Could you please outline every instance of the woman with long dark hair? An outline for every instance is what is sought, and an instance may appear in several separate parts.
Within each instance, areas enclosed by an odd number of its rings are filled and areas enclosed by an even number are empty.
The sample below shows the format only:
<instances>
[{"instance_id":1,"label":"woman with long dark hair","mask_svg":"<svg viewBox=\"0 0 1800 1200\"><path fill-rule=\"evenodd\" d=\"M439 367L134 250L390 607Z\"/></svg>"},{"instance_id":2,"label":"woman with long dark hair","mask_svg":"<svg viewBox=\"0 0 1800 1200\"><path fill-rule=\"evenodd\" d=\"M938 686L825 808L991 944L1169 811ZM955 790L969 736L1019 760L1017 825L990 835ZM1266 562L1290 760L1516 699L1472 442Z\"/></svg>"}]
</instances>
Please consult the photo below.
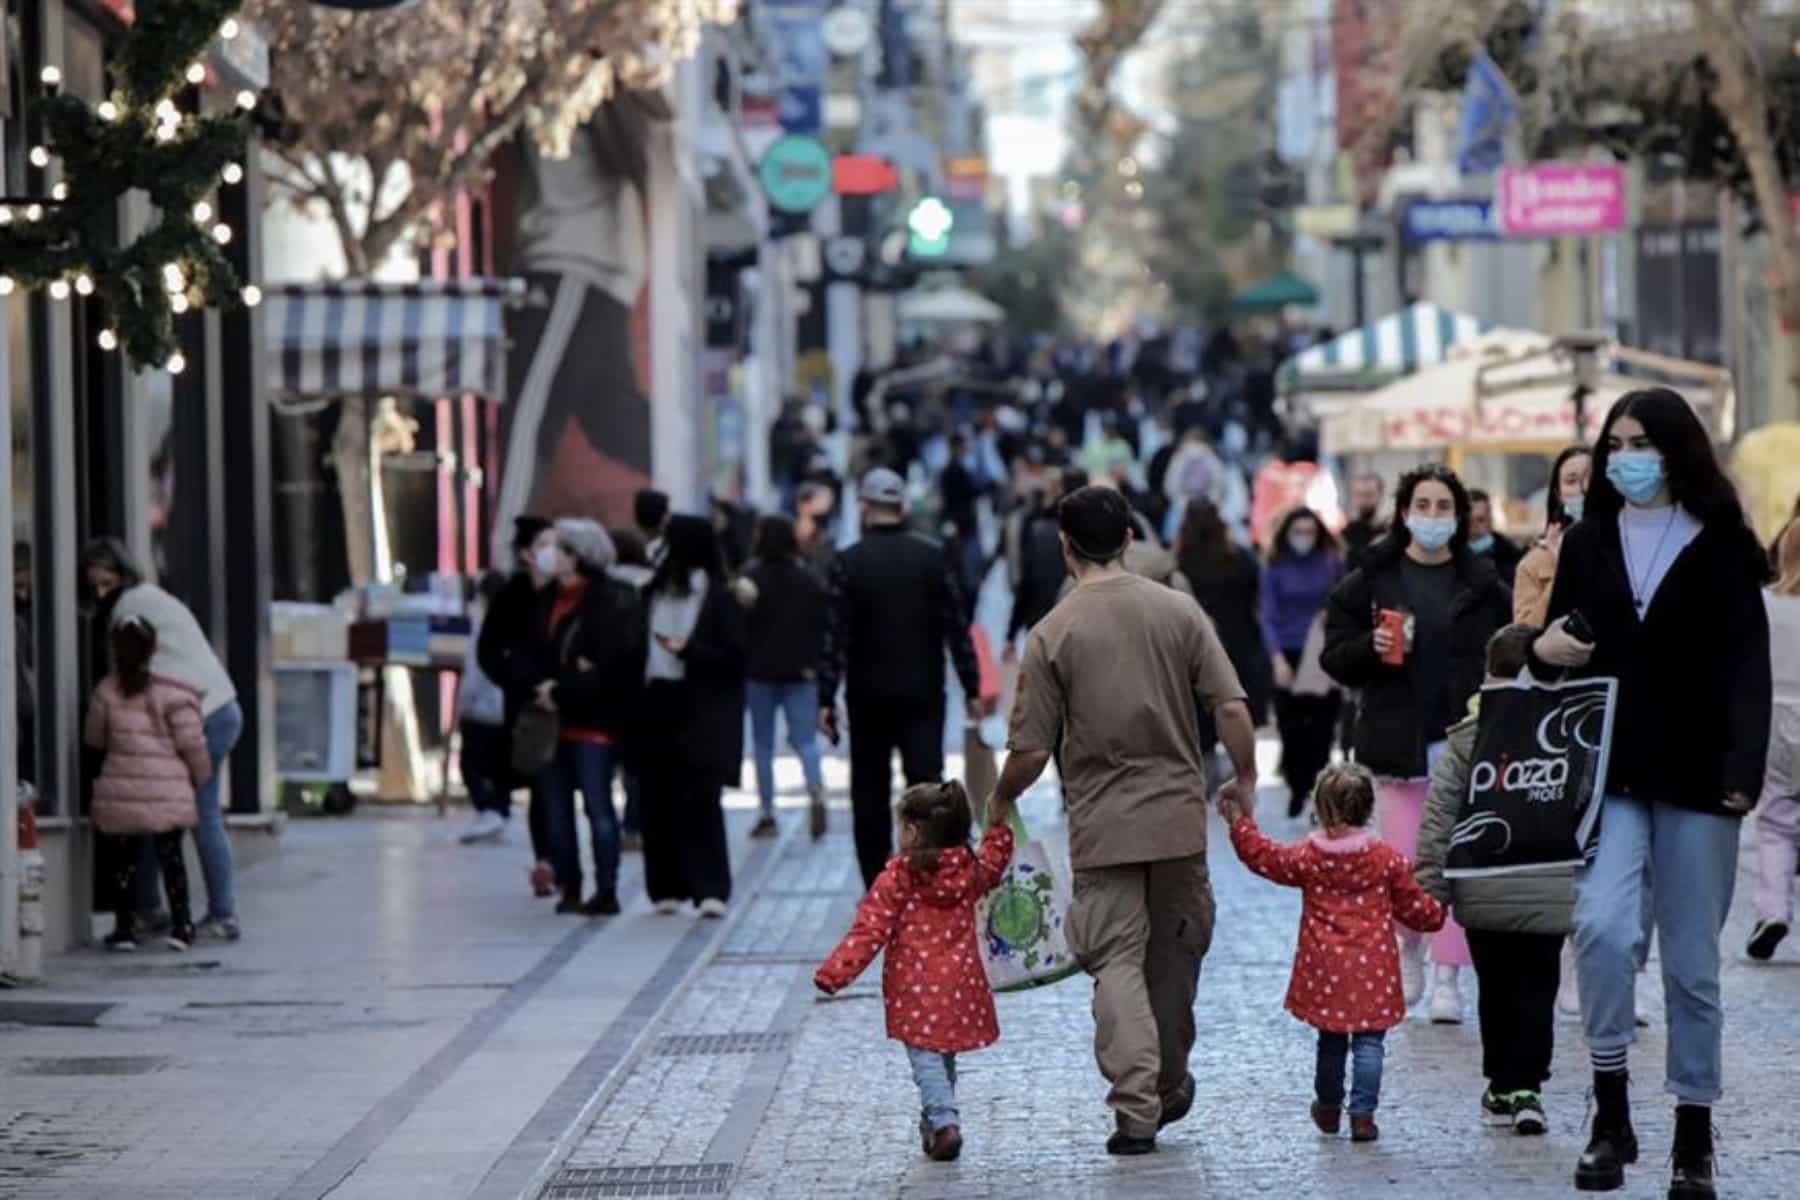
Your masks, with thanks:
<instances>
[{"instance_id":1,"label":"woman with long dark hair","mask_svg":"<svg viewBox=\"0 0 1800 1200\"><path fill-rule=\"evenodd\" d=\"M771 837L777 833L774 768L777 713L785 722L789 741L800 758L809 799L810 834L816 839L825 833L826 811L817 722L820 705L818 674L829 618L827 586L802 556L794 520L780 514L767 514L758 519L747 577L755 586L756 596L749 617L747 700L750 712L760 808L752 836Z\"/></svg>"},{"instance_id":2,"label":"woman with long dark hair","mask_svg":"<svg viewBox=\"0 0 1800 1200\"><path fill-rule=\"evenodd\" d=\"M1592 466L1592 450L1584 445L1573 445L1562 450L1554 461L1547 497L1548 519L1545 534L1520 561L1513 582L1514 622L1540 627L1545 624L1562 540L1567 528L1583 517Z\"/></svg>"},{"instance_id":3,"label":"woman with long dark hair","mask_svg":"<svg viewBox=\"0 0 1800 1200\"><path fill-rule=\"evenodd\" d=\"M1282 772L1289 789L1289 817L1296 818L1304 811L1317 777L1329 760L1340 699L1336 690L1312 691L1298 687L1309 640L1318 645L1313 631L1325 609L1330 593L1345 572L1341 549L1315 511L1301 506L1288 512L1278 524L1269 545L1259 608L1263 634L1273 656L1274 704L1283 749Z\"/></svg>"},{"instance_id":4,"label":"woman with long dark hair","mask_svg":"<svg viewBox=\"0 0 1800 1200\"><path fill-rule=\"evenodd\" d=\"M748 627L745 596L728 578L717 533L706 518L677 514L666 525L664 556L645 592L650 631L642 721L641 785L646 890L659 912L676 912L686 902L696 902L702 917L724 917L730 896L731 876L721 792L739 780L742 760Z\"/></svg>"},{"instance_id":5,"label":"woman with long dark hair","mask_svg":"<svg viewBox=\"0 0 1800 1200\"><path fill-rule=\"evenodd\" d=\"M1411 859L1414 855L1432 768L1447 746L1447 729L1461 719L1484 677L1487 641L1510 620L1510 596L1491 559L1468 548L1471 497L1458 476L1446 466L1429 464L1403 475L1396 493L1396 523L1334 591L1328 608L1323 667L1341 685L1362 690L1354 741L1355 757L1378 776L1377 814L1383 838ZM1430 941L1436 972L1429 1012L1434 1023L1460 1023L1459 969L1473 964L1462 929L1452 919ZM1402 977L1408 1004L1416 1003L1425 991L1423 939L1400 928Z\"/></svg>"},{"instance_id":6,"label":"woman with long dark hair","mask_svg":"<svg viewBox=\"0 0 1800 1200\"><path fill-rule=\"evenodd\" d=\"M1177 538L1178 567L1200 605L1211 619L1248 699L1253 723L1260 726L1266 718L1271 691L1270 662L1261 624L1259 603L1262 569L1254 553L1234 542L1216 504L1207 499L1189 500ZM1217 740L1209 714L1201 713L1204 747L1210 754Z\"/></svg>"},{"instance_id":7,"label":"woman with long dark hair","mask_svg":"<svg viewBox=\"0 0 1800 1200\"><path fill-rule=\"evenodd\" d=\"M1719 978L1719 940L1736 882L1740 819L1750 811L1762 787L1769 742L1771 690L1768 616L1760 593L1768 565L1705 429L1681 395L1660 386L1626 393L1609 412L1598 442L1585 515L1564 537L1549 613L1554 624L1535 643L1539 659L1583 677L1616 677L1619 690L1597 854L1577 875L1574 931L1585 1032L1593 1062L1596 1111L1590 1141L1575 1172L1578 1189L1617 1190L1639 1149L1629 1114L1627 1052L1635 1037L1633 984L1646 934L1640 913L1647 887L1661 954L1667 1002L1667 1087L1677 1102L1671 1197L1713 1197L1713 1104L1721 1093L1723 1016ZM1579 640L1568 627L1578 613L1593 639Z\"/></svg>"}]
</instances>

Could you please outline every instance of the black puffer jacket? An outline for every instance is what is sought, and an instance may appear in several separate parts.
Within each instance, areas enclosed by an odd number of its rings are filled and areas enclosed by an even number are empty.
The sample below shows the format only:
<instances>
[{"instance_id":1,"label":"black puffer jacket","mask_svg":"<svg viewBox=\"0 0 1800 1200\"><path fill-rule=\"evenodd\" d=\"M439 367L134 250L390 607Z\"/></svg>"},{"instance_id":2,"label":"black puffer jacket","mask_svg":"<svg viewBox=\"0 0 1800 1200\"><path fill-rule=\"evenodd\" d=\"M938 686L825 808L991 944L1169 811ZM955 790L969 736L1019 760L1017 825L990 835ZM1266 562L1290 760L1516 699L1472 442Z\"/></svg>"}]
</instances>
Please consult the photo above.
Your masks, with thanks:
<instances>
[{"instance_id":1,"label":"black puffer jacket","mask_svg":"<svg viewBox=\"0 0 1800 1200\"><path fill-rule=\"evenodd\" d=\"M537 671L538 651L544 639L543 599L527 573L520 571L511 576L489 603L479 633L476 658L483 673L501 689L505 698L507 727L511 727L519 712L532 701L532 688L543 675Z\"/></svg>"},{"instance_id":2,"label":"black puffer jacket","mask_svg":"<svg viewBox=\"0 0 1800 1200\"><path fill-rule=\"evenodd\" d=\"M1387 536L1373 545L1361 565L1333 590L1328 605L1323 667L1340 685L1363 690L1353 746L1356 760L1379 775L1410 779L1427 777L1427 743L1443 736L1446 725L1416 693L1412 663L1391 667L1374 651L1373 636L1378 610L1410 608L1402 572L1406 542L1404 534ZM1448 674L1452 699L1460 703L1478 691L1485 674L1486 645L1491 636L1510 621L1511 596L1490 558L1458 548L1452 563L1457 579L1451 606L1451 658Z\"/></svg>"},{"instance_id":3,"label":"black puffer jacket","mask_svg":"<svg viewBox=\"0 0 1800 1200\"><path fill-rule=\"evenodd\" d=\"M632 586L604 575L589 575L586 590L577 606L550 628L550 617L559 591L554 584L538 596L537 628L541 631L523 673L532 677L527 696L544 680L555 680L553 695L564 728L608 733L623 744L632 741L638 717L648 639L644 604Z\"/></svg>"},{"instance_id":4,"label":"black puffer jacket","mask_svg":"<svg viewBox=\"0 0 1800 1200\"><path fill-rule=\"evenodd\" d=\"M756 587L756 598L748 618L748 679L788 683L817 677L824 649L829 616L827 587L823 578L799 558L771 562L753 561L745 575Z\"/></svg>"}]
</instances>

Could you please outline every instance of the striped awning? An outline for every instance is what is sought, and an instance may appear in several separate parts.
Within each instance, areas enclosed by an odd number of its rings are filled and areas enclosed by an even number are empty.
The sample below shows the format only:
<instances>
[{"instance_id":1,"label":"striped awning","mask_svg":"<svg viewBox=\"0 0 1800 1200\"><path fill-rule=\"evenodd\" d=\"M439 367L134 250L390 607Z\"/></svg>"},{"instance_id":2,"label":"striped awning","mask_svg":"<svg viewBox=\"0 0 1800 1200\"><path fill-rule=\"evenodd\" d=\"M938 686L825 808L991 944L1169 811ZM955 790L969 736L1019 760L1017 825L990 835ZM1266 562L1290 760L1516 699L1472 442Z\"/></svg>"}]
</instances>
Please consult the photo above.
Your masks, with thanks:
<instances>
[{"instance_id":1,"label":"striped awning","mask_svg":"<svg viewBox=\"0 0 1800 1200\"><path fill-rule=\"evenodd\" d=\"M1303 377L1310 375L1350 375L1366 373L1390 376L1408 375L1422 367L1443 361L1448 348L1484 331L1489 325L1469 316L1426 302L1421 302L1303 352L1283 366L1283 383L1290 388L1304 386Z\"/></svg>"},{"instance_id":2,"label":"striped awning","mask_svg":"<svg viewBox=\"0 0 1800 1200\"><path fill-rule=\"evenodd\" d=\"M358 281L296 285L271 285L265 289L269 385L275 396L291 399L362 395L408 395L436 399L472 393L496 401L503 399L505 337L502 308L525 300L524 280L472 278L399 284Z\"/></svg>"}]
</instances>

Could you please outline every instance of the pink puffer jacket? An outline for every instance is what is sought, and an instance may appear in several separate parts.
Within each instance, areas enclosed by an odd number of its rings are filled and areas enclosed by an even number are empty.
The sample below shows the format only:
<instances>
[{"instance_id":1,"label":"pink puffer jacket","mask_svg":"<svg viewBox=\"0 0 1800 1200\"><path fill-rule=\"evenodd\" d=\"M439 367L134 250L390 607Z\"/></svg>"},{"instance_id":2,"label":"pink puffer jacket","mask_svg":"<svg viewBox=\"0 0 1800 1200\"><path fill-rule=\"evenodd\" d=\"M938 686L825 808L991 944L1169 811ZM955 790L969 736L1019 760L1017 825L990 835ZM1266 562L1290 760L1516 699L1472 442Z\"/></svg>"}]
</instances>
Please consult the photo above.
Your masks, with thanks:
<instances>
[{"instance_id":1,"label":"pink puffer jacket","mask_svg":"<svg viewBox=\"0 0 1800 1200\"><path fill-rule=\"evenodd\" d=\"M84 732L87 745L106 752L105 761L94 789L91 817L96 828L105 833L123 835L161 833L193 827L197 823L196 788L206 782L211 773L198 692L166 678L154 675L145 693L126 697L113 676L98 685L89 706Z\"/></svg>"}]
</instances>

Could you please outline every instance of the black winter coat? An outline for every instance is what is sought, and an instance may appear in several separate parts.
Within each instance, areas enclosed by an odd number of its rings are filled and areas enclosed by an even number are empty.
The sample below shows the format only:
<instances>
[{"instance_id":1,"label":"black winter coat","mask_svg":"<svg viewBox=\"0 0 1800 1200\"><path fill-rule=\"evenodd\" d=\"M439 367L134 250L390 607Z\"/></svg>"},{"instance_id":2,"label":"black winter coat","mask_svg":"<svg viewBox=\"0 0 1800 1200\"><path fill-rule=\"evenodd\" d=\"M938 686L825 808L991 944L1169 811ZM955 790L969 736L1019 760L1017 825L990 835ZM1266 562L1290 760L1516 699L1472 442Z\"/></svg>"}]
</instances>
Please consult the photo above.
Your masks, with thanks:
<instances>
[{"instance_id":1,"label":"black winter coat","mask_svg":"<svg viewBox=\"0 0 1800 1200\"><path fill-rule=\"evenodd\" d=\"M1726 790L1737 791L1754 803L1761 792L1769 739L1772 689L1767 614L1760 592L1763 577L1761 548L1748 528L1707 526L1674 561L1640 622L1632 597L1616 518L1578 521L1564 535L1549 611L1552 620L1580 610L1595 636L1595 656L1575 676L1619 678L1619 702L1609 763L1608 790L1706 813L1737 815L1722 804Z\"/></svg>"},{"instance_id":2,"label":"black winter coat","mask_svg":"<svg viewBox=\"0 0 1800 1200\"><path fill-rule=\"evenodd\" d=\"M490 602L481 625L477 645L477 661L483 673L501 689L505 698L507 727L511 727L520 711L533 700L532 689L543 676L535 670L544 636L542 598L527 573L520 571L510 577Z\"/></svg>"},{"instance_id":3,"label":"black winter coat","mask_svg":"<svg viewBox=\"0 0 1800 1200\"><path fill-rule=\"evenodd\" d=\"M532 677L525 693L529 696L541 681L555 680L553 695L564 727L608 733L626 748L634 741L647 651L647 623L643 604L635 588L605 575L591 575L580 603L551 629L548 624L558 591L554 584L538 594L536 625L539 633L521 673Z\"/></svg>"},{"instance_id":4,"label":"black winter coat","mask_svg":"<svg viewBox=\"0 0 1800 1200\"><path fill-rule=\"evenodd\" d=\"M1247 696L1254 724L1260 725L1266 717L1273 690L1273 674L1269 648L1265 644L1259 617L1262 570L1253 553L1235 545L1223 562L1204 552L1190 549L1180 554L1180 568L1201 607L1210 617Z\"/></svg>"},{"instance_id":5,"label":"black winter coat","mask_svg":"<svg viewBox=\"0 0 1800 1200\"><path fill-rule=\"evenodd\" d=\"M1356 760L1378 775L1409 779L1427 777L1427 744L1443 730L1429 728L1425 700L1416 695L1411 661L1396 667L1384 663L1374 649L1373 634L1379 609L1409 609L1402 571L1405 539L1388 536L1372 545L1361 566L1340 582L1328 601L1323 668L1342 685L1363 691L1353 743ZM1458 581L1452 598L1450 684L1452 696L1464 701L1478 690L1485 675L1486 643L1511 617L1511 594L1488 557L1460 548L1452 562Z\"/></svg>"},{"instance_id":6,"label":"black winter coat","mask_svg":"<svg viewBox=\"0 0 1800 1200\"><path fill-rule=\"evenodd\" d=\"M745 575L755 586L758 594L748 617L748 649L747 676L751 679L775 682L791 682L814 679L818 673L824 649L829 613L826 581L809 565L797 559L773 562L754 561Z\"/></svg>"},{"instance_id":7,"label":"black winter coat","mask_svg":"<svg viewBox=\"0 0 1800 1200\"><path fill-rule=\"evenodd\" d=\"M644 730L645 753L664 755L695 776L717 786L736 787L741 777L748 642L748 612L726 580L710 579L700 613L680 656L685 666L686 679L674 686L680 690L680 717L662 727ZM643 674L645 659L639 658L639 674Z\"/></svg>"}]
</instances>

